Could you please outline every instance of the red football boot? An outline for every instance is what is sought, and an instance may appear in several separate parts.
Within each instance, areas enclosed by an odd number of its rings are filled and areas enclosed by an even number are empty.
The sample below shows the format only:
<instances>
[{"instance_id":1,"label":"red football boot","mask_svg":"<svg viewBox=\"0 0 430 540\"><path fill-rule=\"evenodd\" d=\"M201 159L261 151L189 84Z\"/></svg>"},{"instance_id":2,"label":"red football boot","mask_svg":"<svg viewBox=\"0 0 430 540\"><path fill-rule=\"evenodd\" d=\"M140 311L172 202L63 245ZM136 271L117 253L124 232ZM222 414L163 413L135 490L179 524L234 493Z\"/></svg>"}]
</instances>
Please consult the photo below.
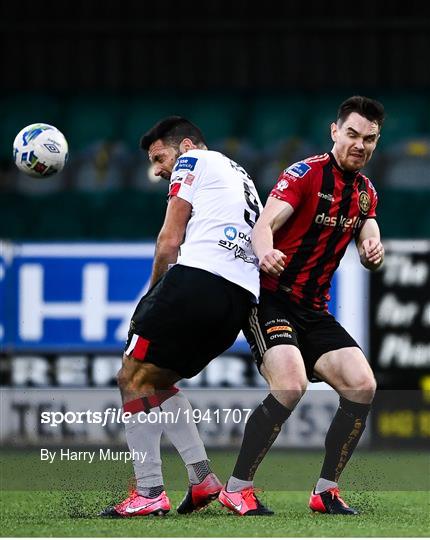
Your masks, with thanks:
<instances>
[{"instance_id":1,"label":"red football boot","mask_svg":"<svg viewBox=\"0 0 430 540\"><path fill-rule=\"evenodd\" d=\"M207 506L212 501L216 499L222 488L222 484L221 483L214 473L209 473L201 483L197 484L190 484L187 492L183 500L177 508L177 512L180 514L187 514L201 509Z\"/></svg>"},{"instance_id":2,"label":"red football boot","mask_svg":"<svg viewBox=\"0 0 430 540\"><path fill-rule=\"evenodd\" d=\"M349 507L340 496L338 486L327 490L321 493L317 494L313 490L310 496L309 505L310 509L315 512L333 514L356 515L359 513L356 509Z\"/></svg>"},{"instance_id":3,"label":"red football boot","mask_svg":"<svg viewBox=\"0 0 430 540\"><path fill-rule=\"evenodd\" d=\"M131 517L152 515L161 516L169 512L170 508L170 502L164 490L157 498L148 498L138 494L138 493L135 489L124 501L112 507L108 507L100 513L100 517L123 518L127 518Z\"/></svg>"},{"instance_id":4,"label":"red football boot","mask_svg":"<svg viewBox=\"0 0 430 540\"><path fill-rule=\"evenodd\" d=\"M255 495L255 491L254 487L250 487L238 492L228 492L224 487L220 493L218 498L221 504L230 510L240 515L252 516L259 515L272 515L275 513L263 505Z\"/></svg>"}]
</instances>

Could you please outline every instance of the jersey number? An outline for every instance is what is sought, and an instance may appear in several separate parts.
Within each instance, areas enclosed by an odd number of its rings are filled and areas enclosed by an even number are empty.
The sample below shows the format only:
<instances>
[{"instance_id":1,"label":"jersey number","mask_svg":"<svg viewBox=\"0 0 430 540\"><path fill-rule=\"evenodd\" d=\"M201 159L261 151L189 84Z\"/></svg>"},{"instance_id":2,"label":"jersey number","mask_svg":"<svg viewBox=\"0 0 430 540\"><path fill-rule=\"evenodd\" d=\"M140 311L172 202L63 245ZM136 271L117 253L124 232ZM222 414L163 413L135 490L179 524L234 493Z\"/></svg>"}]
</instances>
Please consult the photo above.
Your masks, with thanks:
<instances>
[{"instance_id":1,"label":"jersey number","mask_svg":"<svg viewBox=\"0 0 430 540\"><path fill-rule=\"evenodd\" d=\"M247 172L246 172L244 168L240 166L236 163L230 159L230 163L233 168L242 175L244 179L243 184L245 199L248 206L244 211L244 218L247 224L252 228L253 228L260 214L260 210L257 198L252 192L249 183L253 181Z\"/></svg>"}]
</instances>

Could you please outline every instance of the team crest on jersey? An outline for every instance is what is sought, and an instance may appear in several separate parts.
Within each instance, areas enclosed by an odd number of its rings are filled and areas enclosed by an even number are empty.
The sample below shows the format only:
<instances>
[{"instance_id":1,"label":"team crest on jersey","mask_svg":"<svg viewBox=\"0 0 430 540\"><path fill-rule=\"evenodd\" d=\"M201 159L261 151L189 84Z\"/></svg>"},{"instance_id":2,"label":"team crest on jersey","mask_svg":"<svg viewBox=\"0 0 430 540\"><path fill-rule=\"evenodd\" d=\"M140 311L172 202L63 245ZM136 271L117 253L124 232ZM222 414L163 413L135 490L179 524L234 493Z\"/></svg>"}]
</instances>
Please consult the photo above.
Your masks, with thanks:
<instances>
[{"instance_id":1,"label":"team crest on jersey","mask_svg":"<svg viewBox=\"0 0 430 540\"><path fill-rule=\"evenodd\" d=\"M188 173L184 180L184 184L191 186L195 178L195 175Z\"/></svg>"},{"instance_id":2,"label":"team crest on jersey","mask_svg":"<svg viewBox=\"0 0 430 540\"><path fill-rule=\"evenodd\" d=\"M177 164L174 170L176 171L181 170L186 170L193 171L197 162L197 158L193 157L182 157L178 159Z\"/></svg>"},{"instance_id":3,"label":"team crest on jersey","mask_svg":"<svg viewBox=\"0 0 430 540\"><path fill-rule=\"evenodd\" d=\"M300 178L304 177L311 168L309 165L304 162L297 162L292 165L286 169L285 168L285 173L297 178Z\"/></svg>"},{"instance_id":4,"label":"team crest on jersey","mask_svg":"<svg viewBox=\"0 0 430 540\"><path fill-rule=\"evenodd\" d=\"M359 195L359 206L360 210L363 214L367 214L369 212L371 201L370 202L370 197L366 191L362 191Z\"/></svg>"}]
</instances>

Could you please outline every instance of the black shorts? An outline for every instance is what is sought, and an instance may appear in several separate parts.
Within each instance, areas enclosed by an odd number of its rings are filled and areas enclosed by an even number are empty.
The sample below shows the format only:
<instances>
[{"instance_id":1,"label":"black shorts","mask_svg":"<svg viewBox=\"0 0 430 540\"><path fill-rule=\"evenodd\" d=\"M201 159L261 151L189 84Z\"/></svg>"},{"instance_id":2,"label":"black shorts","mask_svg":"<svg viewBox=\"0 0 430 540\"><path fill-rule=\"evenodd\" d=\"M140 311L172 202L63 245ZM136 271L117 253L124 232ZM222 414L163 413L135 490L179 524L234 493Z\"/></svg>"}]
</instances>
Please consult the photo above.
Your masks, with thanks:
<instances>
[{"instance_id":1,"label":"black shorts","mask_svg":"<svg viewBox=\"0 0 430 540\"><path fill-rule=\"evenodd\" d=\"M190 378L196 375L213 359L232 346L248 318L251 308L254 304L253 295L243 288L221 277L206 271L181 265L175 265L142 297L132 317L125 352L139 360L152 363L159 367L173 370L183 378Z\"/></svg>"},{"instance_id":2,"label":"black shorts","mask_svg":"<svg viewBox=\"0 0 430 540\"><path fill-rule=\"evenodd\" d=\"M331 314L325 311L318 311L303 307L291 300L286 292L272 292L262 288L260 296L260 304L252 309L247 325L243 330L251 349L259 371L260 369L264 353L273 346L288 344L299 348L304 360L308 379L312 381L318 380L313 374L315 363L324 353L346 347L359 347L356 342Z\"/></svg>"}]
</instances>

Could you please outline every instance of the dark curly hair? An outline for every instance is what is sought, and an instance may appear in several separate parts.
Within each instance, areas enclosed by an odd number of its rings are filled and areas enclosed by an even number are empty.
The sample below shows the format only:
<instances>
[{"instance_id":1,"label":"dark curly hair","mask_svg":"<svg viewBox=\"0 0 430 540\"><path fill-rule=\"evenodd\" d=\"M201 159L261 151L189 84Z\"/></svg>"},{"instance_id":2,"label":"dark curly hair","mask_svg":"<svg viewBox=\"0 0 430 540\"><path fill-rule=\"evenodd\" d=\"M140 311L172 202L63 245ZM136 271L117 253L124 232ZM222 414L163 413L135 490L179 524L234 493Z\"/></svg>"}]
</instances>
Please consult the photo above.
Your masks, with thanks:
<instances>
[{"instance_id":1,"label":"dark curly hair","mask_svg":"<svg viewBox=\"0 0 430 540\"><path fill-rule=\"evenodd\" d=\"M342 103L339 107L337 115L337 120L342 124L351 113L355 112L372 122L376 122L381 130L385 117L384 107L379 101L362 96L357 95L349 98Z\"/></svg>"}]
</instances>

